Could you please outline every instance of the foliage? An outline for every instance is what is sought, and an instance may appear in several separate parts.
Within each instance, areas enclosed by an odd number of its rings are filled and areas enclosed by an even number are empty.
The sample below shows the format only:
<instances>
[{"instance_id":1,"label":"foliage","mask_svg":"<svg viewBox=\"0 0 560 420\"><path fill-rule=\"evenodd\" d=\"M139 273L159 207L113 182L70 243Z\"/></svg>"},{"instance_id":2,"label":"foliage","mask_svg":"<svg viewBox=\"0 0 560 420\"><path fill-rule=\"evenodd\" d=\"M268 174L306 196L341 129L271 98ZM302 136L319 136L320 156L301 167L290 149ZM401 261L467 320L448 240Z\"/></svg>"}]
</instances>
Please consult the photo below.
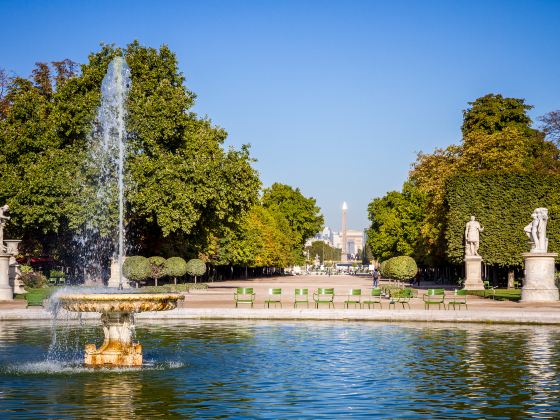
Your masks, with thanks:
<instances>
[{"instance_id":1,"label":"foliage","mask_svg":"<svg viewBox=\"0 0 560 420\"><path fill-rule=\"evenodd\" d=\"M300 254L307 239L311 238L322 229L324 220L314 198L308 198L303 195L298 188L295 189L287 185L278 183L274 183L271 187L264 190L262 200L262 206L272 211L276 218L282 217L286 220L294 240L296 247L293 252Z\"/></svg>"},{"instance_id":2,"label":"foliage","mask_svg":"<svg viewBox=\"0 0 560 420\"><path fill-rule=\"evenodd\" d=\"M384 276L392 279L404 281L410 280L416 276L418 270L417 265L414 259L408 256L399 256L388 259L384 267Z\"/></svg>"},{"instance_id":3,"label":"foliage","mask_svg":"<svg viewBox=\"0 0 560 420\"><path fill-rule=\"evenodd\" d=\"M171 257L165 261L164 268L165 266L165 275L176 278L177 277L181 277L185 275L187 271L187 263L183 258L179 257Z\"/></svg>"},{"instance_id":4,"label":"foliage","mask_svg":"<svg viewBox=\"0 0 560 420\"><path fill-rule=\"evenodd\" d=\"M208 290L208 284L204 283L183 283L181 284L168 284L157 286L148 286L141 289L140 293L182 293L180 292L187 293L191 290Z\"/></svg>"},{"instance_id":5,"label":"foliage","mask_svg":"<svg viewBox=\"0 0 560 420\"><path fill-rule=\"evenodd\" d=\"M443 261L446 257L446 241L445 237L447 208L445 204L446 184L450 178L462 174L473 174L484 171L531 173L560 173L559 149L552 143L545 140L543 133L530 127L531 120L526 113L531 107L525 104L524 99L510 98L489 94L470 103L471 107L464 111L464 120L462 128L463 140L460 145L453 145L445 149L438 149L432 154L420 153L411 170L410 179L419 190L427 195L424 217L420 229L420 244L433 261Z\"/></svg>"},{"instance_id":6,"label":"foliage","mask_svg":"<svg viewBox=\"0 0 560 420\"><path fill-rule=\"evenodd\" d=\"M195 277L204 275L206 272L206 265L202 260L198 259L192 259L187 262L186 267L186 271L188 275L195 276Z\"/></svg>"},{"instance_id":7,"label":"foliage","mask_svg":"<svg viewBox=\"0 0 560 420\"><path fill-rule=\"evenodd\" d=\"M63 271L57 270L51 270L49 274L49 277L54 278L60 278L65 277L65 273Z\"/></svg>"},{"instance_id":8,"label":"foliage","mask_svg":"<svg viewBox=\"0 0 560 420\"><path fill-rule=\"evenodd\" d=\"M20 278L26 290L33 289L41 288L45 286L47 282L47 278L43 273L31 271L32 272L26 272L21 274Z\"/></svg>"},{"instance_id":9,"label":"foliage","mask_svg":"<svg viewBox=\"0 0 560 420\"><path fill-rule=\"evenodd\" d=\"M448 258L452 262L461 264L464 254L464 233L465 225L471 215L475 215L485 230L481 233L480 252L487 264L503 266L518 266L522 264L521 253L529 251L528 240L523 229L531 220L531 212L538 207L547 207L549 211L548 233L550 250L560 250L560 224L558 220L560 213L560 175L534 173L530 174L508 173L496 173L492 172L473 175L459 175L449 180L447 187L447 226L446 237Z\"/></svg>"},{"instance_id":10,"label":"foliage","mask_svg":"<svg viewBox=\"0 0 560 420\"><path fill-rule=\"evenodd\" d=\"M165 270L165 263L166 259L160 256L153 256L148 258L148 259L150 266L151 271L151 275L150 277L156 280L166 275Z\"/></svg>"},{"instance_id":11,"label":"foliage","mask_svg":"<svg viewBox=\"0 0 560 420\"><path fill-rule=\"evenodd\" d=\"M286 220L280 215L276 214L270 209L257 205L249 213L244 219L239 229L230 232L219 240L214 261L218 264L244 265L251 267L286 267L295 263L296 259L294 252L300 249Z\"/></svg>"},{"instance_id":12,"label":"foliage","mask_svg":"<svg viewBox=\"0 0 560 420\"><path fill-rule=\"evenodd\" d=\"M125 259L123 266L123 275L129 280L138 282L146 279L151 276L151 269L149 260L145 257L141 256L130 256Z\"/></svg>"},{"instance_id":13,"label":"foliage","mask_svg":"<svg viewBox=\"0 0 560 420\"><path fill-rule=\"evenodd\" d=\"M499 94L488 94L477 99L473 102L469 102L470 108L463 111L463 123L461 129L464 137L475 131L481 131L489 134L501 131L507 127L517 126L523 128L528 128L532 122L526 112L534 107L525 104L525 100L517 98L505 98Z\"/></svg>"},{"instance_id":14,"label":"foliage","mask_svg":"<svg viewBox=\"0 0 560 420\"><path fill-rule=\"evenodd\" d=\"M521 289L496 289L491 292L486 290L471 290L467 292L470 295L472 295L490 299L497 300L519 301L521 298Z\"/></svg>"},{"instance_id":15,"label":"foliage","mask_svg":"<svg viewBox=\"0 0 560 420\"><path fill-rule=\"evenodd\" d=\"M376 198L368 205L368 210L371 226L368 232L368 246L372 251L373 257L383 260L400 255L407 255L422 258L424 254L420 245L419 238L421 224L424 216L425 196L412 183L404 183L403 192L390 192L382 198Z\"/></svg>"},{"instance_id":16,"label":"foliage","mask_svg":"<svg viewBox=\"0 0 560 420\"><path fill-rule=\"evenodd\" d=\"M128 100L127 192L126 221L128 225L128 243L140 252L146 243L153 249L168 244L181 253L193 255L206 249L208 236L221 234L227 229L234 229L257 200L260 183L257 172L253 169L248 147L224 150L225 131L191 111L196 96L186 88L174 54L164 45L160 49L146 48L134 42L123 49L105 45L97 52L90 54L88 63L83 65L79 74L74 73L75 65L67 60L47 64L39 62L30 79L16 77L0 83L0 186L0 202L7 202L11 207L12 222L8 228L13 236L23 237L27 241L36 239L43 243L45 254L66 256L69 264L75 263L74 239L87 223L92 223L92 191L85 188L88 136L96 122L96 109L100 102L100 86L111 58L124 55L131 70L132 84ZM108 261L110 254L99 256Z\"/></svg>"},{"instance_id":17,"label":"foliage","mask_svg":"<svg viewBox=\"0 0 560 420\"><path fill-rule=\"evenodd\" d=\"M382 277L386 277L387 276L386 271L387 261L389 260L385 260L381 262L379 266L379 271Z\"/></svg>"},{"instance_id":18,"label":"foliage","mask_svg":"<svg viewBox=\"0 0 560 420\"><path fill-rule=\"evenodd\" d=\"M310 258L313 260L315 257L315 255L319 255L320 260L323 264L327 261L340 261L341 257L341 249L332 247L328 244L323 241L313 241L310 246L305 248L309 253Z\"/></svg>"}]
</instances>

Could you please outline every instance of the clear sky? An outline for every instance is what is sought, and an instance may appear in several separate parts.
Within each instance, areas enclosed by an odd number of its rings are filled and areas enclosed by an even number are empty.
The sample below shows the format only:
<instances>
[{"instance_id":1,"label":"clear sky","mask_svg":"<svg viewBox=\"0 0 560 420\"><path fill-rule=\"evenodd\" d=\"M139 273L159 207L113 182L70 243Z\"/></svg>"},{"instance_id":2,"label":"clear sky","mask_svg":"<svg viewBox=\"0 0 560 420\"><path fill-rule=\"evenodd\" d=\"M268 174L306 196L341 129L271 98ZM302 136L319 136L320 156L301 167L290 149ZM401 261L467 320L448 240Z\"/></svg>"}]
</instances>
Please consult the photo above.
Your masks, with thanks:
<instances>
[{"instance_id":1,"label":"clear sky","mask_svg":"<svg viewBox=\"0 0 560 420\"><path fill-rule=\"evenodd\" d=\"M359 229L367 226L367 203L391 189L400 189L417 151L428 151L460 141L461 111L473 100L489 92L523 98L536 107L530 112L533 118L560 107L560 1L326 1L290 0L274 1L142 1L96 0L48 1L0 0L1 27L0 66L19 75L28 76L35 62L68 58L83 63L102 41L123 46L135 39L148 46L157 47L165 43L176 53L188 87L199 95L195 110L229 131L228 145L250 143L265 187L277 181L299 187L305 195L316 197L330 227L339 230L341 203L348 201L348 228Z\"/></svg>"}]
</instances>

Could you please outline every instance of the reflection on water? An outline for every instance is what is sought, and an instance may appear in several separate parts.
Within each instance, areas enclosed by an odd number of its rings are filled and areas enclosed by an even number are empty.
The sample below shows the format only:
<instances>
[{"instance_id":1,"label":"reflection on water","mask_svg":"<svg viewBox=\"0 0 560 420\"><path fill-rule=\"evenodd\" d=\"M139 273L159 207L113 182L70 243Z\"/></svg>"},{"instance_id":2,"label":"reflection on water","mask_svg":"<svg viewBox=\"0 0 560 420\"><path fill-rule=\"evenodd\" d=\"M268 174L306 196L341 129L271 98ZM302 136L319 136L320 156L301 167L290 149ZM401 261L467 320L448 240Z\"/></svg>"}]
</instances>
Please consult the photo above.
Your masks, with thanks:
<instances>
[{"instance_id":1,"label":"reflection on water","mask_svg":"<svg viewBox=\"0 0 560 420\"><path fill-rule=\"evenodd\" d=\"M99 327L94 323L64 325L57 328L57 342L51 346L51 326L47 323L0 323L0 414L2 418L151 418L159 415L168 418L222 418L226 417L287 418L370 416L422 418L469 417L475 418L560 417L560 328L551 327L359 323L297 322L211 322L185 321L174 323L140 323L137 328L138 339L143 343L147 365L141 369L100 370L81 367L82 343L99 341Z\"/></svg>"}]
</instances>

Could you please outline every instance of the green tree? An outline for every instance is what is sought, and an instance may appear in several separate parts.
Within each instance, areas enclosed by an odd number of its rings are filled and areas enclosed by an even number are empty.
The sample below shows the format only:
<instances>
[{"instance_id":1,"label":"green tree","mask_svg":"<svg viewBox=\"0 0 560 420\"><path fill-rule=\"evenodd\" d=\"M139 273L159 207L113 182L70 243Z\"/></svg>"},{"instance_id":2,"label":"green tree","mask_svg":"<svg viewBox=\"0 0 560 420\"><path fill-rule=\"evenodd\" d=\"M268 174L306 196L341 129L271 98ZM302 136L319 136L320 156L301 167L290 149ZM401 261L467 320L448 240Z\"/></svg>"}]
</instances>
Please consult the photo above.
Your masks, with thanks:
<instances>
[{"instance_id":1,"label":"green tree","mask_svg":"<svg viewBox=\"0 0 560 420\"><path fill-rule=\"evenodd\" d=\"M206 272L206 265L202 260L198 259L192 259L187 262L186 266L186 270L187 274L188 274L195 277L195 283L197 283L197 277L200 276L204 275Z\"/></svg>"},{"instance_id":2,"label":"green tree","mask_svg":"<svg viewBox=\"0 0 560 420\"><path fill-rule=\"evenodd\" d=\"M264 190L262 200L263 207L269 209L276 218L285 220L291 232L290 235L294 240L293 257L300 260L306 240L312 237L323 228L324 219L314 198L304 196L299 189L284 184L274 183L271 187Z\"/></svg>"},{"instance_id":3,"label":"green tree","mask_svg":"<svg viewBox=\"0 0 560 420\"><path fill-rule=\"evenodd\" d=\"M376 259L382 260L401 255L413 256L424 259L428 257L424 252L420 239L420 227L424 217L425 203L425 194L421 193L412 183L405 183L402 192L390 192L382 198L376 198L368 206L369 218L372 224L368 232L368 240L367 244Z\"/></svg>"},{"instance_id":4,"label":"green tree","mask_svg":"<svg viewBox=\"0 0 560 420\"><path fill-rule=\"evenodd\" d=\"M306 251L308 251L312 260L317 254L324 265L326 261L341 261L341 249L336 248L332 247L328 244L323 241L313 241L310 246L306 247Z\"/></svg>"},{"instance_id":5,"label":"green tree","mask_svg":"<svg viewBox=\"0 0 560 420\"><path fill-rule=\"evenodd\" d=\"M10 204L12 219L10 234L23 237L26 242L42 241L46 253L60 255L75 254L73 238L91 218L89 191L81 187L85 185L88 136L95 122L96 110L100 102L100 86L111 58L124 55L131 69L132 85L128 100L128 139L126 209L128 243L142 253L164 250L175 251L180 255L196 255L208 248L208 238L236 228L253 205L257 202L260 183L247 147L224 150L225 131L191 111L196 96L186 88L174 54L164 45L159 50L144 47L135 42L122 49L105 45L97 52L90 54L88 63L81 66L80 75L74 75L74 64L68 60L38 65L31 80L19 77L11 79L1 99L0 124L0 201ZM107 264L108 254L100 257ZM75 259L68 257L68 263L76 263Z\"/></svg>"}]
</instances>

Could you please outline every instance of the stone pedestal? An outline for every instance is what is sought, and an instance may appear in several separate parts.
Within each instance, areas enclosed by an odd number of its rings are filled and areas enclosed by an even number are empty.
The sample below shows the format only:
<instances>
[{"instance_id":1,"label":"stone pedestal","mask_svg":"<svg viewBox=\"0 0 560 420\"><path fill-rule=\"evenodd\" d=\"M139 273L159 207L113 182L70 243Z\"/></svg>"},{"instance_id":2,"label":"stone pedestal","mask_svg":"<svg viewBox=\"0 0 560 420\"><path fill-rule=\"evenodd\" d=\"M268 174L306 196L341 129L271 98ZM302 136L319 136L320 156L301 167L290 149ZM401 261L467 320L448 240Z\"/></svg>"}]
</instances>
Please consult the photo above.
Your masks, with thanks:
<instances>
[{"instance_id":1,"label":"stone pedestal","mask_svg":"<svg viewBox=\"0 0 560 420\"><path fill-rule=\"evenodd\" d=\"M0 254L0 300L4 301L13 300L13 290L9 282L9 264L11 255L4 254Z\"/></svg>"},{"instance_id":2,"label":"stone pedestal","mask_svg":"<svg viewBox=\"0 0 560 420\"><path fill-rule=\"evenodd\" d=\"M465 277L464 290L484 290L484 285L482 279L482 257L478 256L465 256Z\"/></svg>"},{"instance_id":3,"label":"stone pedestal","mask_svg":"<svg viewBox=\"0 0 560 420\"><path fill-rule=\"evenodd\" d=\"M99 367L107 366L111 367L122 366L142 366L142 346L138 343L132 341L134 322L133 313L109 312L101 315L105 337L103 344L99 349L93 344L87 344L85 347L85 359L84 361L86 366Z\"/></svg>"},{"instance_id":4,"label":"stone pedestal","mask_svg":"<svg viewBox=\"0 0 560 420\"><path fill-rule=\"evenodd\" d=\"M111 260L110 273L110 277L108 281L108 287L112 287L117 288L119 287L120 279L119 280L120 272L121 268L118 263L118 259L115 258ZM122 283L123 281L123 288L130 288L130 285L127 279L123 276ZM126 257L124 257L123 260L124 261Z\"/></svg>"},{"instance_id":5,"label":"stone pedestal","mask_svg":"<svg viewBox=\"0 0 560 420\"><path fill-rule=\"evenodd\" d=\"M21 274L20 268L20 264L17 262L16 257L19 252L19 244L22 240L5 240L6 248L6 254L9 254L11 256L9 264L9 281L14 293L18 294L22 294L27 293L23 286L23 283L20 278Z\"/></svg>"},{"instance_id":6,"label":"stone pedestal","mask_svg":"<svg viewBox=\"0 0 560 420\"><path fill-rule=\"evenodd\" d=\"M559 291L555 284L555 258L559 255L556 253L523 253L525 264L525 278L521 293L521 302L546 302L559 300Z\"/></svg>"}]
</instances>

